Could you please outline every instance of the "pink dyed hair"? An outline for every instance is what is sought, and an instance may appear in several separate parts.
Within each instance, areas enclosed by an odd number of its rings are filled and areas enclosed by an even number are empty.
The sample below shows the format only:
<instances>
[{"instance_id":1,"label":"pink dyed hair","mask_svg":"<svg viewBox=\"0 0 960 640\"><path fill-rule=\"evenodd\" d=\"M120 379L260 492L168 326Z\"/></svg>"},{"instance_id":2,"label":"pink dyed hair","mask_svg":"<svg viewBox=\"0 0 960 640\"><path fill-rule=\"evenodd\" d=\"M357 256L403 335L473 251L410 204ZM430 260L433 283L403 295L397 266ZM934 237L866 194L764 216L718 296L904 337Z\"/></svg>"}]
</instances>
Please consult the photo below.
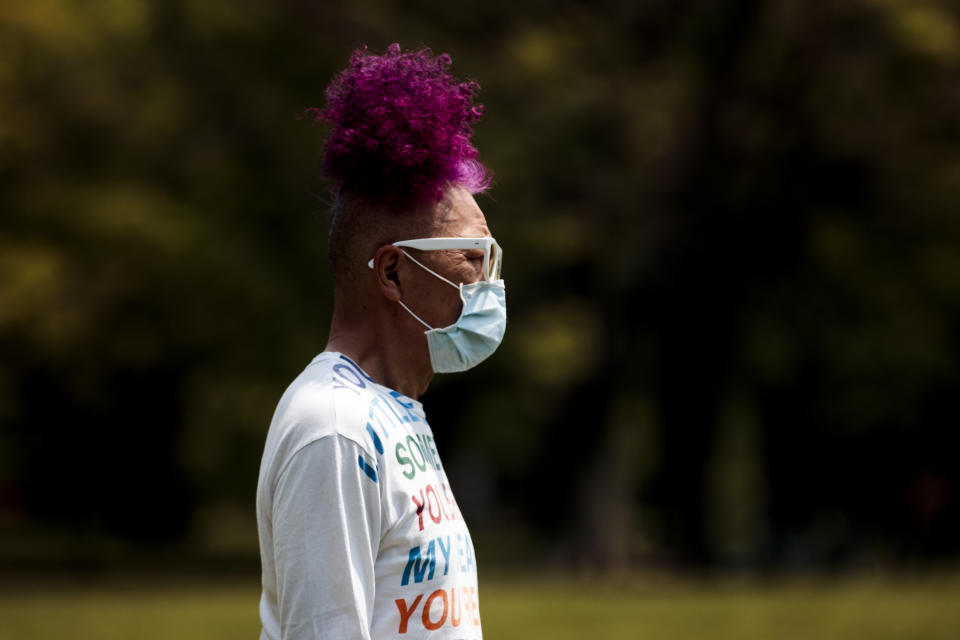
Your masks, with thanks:
<instances>
[{"instance_id":1,"label":"pink dyed hair","mask_svg":"<svg viewBox=\"0 0 960 640\"><path fill-rule=\"evenodd\" d=\"M403 208L441 200L448 182L458 184L475 194L486 190L490 183L490 172L477 159L477 151L470 141L472 126L483 114L483 105L473 105L473 99L480 86L474 82L461 82L447 72L452 60L447 53L434 57L429 48L405 52L394 42L382 56L369 54L365 46L353 52L348 68L336 76L326 91L327 103L324 109L310 108L307 113L316 120L330 122L332 127L324 149L324 173L338 185L369 200Z\"/></svg>"}]
</instances>

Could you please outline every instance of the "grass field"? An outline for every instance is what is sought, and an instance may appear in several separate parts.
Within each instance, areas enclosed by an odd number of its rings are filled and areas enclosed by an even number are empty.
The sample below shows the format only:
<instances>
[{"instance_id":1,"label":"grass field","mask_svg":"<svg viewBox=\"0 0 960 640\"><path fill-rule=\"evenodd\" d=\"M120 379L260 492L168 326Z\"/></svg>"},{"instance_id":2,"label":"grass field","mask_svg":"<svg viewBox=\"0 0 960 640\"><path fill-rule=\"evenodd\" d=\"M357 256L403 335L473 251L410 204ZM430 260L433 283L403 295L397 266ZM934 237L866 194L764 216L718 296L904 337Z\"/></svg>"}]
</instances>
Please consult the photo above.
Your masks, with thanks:
<instances>
[{"instance_id":1,"label":"grass field","mask_svg":"<svg viewBox=\"0 0 960 640\"><path fill-rule=\"evenodd\" d=\"M692 581L635 579L613 582L534 578L512 579L503 577L481 580L481 607L485 639L492 640L578 640L661 639L679 640L705 638L756 639L951 639L960 638L960 575L894 581L857 579L761 582ZM87 587L33 585L19 590L6 580L0 593L0 636L3 640L172 639L183 640L256 639L258 632L256 580L243 579L231 584L220 582L186 585L169 582L147 586L144 581L119 581Z\"/></svg>"}]
</instances>

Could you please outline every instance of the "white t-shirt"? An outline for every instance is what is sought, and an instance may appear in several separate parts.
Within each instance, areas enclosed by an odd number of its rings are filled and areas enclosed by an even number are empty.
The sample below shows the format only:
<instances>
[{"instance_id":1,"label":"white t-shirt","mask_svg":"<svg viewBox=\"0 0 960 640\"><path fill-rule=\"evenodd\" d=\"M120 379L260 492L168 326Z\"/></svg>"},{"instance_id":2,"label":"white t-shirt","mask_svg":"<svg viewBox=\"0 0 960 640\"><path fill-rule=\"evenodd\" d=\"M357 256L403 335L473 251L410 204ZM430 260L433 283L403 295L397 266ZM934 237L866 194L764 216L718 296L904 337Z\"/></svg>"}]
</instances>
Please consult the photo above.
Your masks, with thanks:
<instances>
[{"instance_id":1,"label":"white t-shirt","mask_svg":"<svg viewBox=\"0 0 960 640\"><path fill-rule=\"evenodd\" d=\"M257 497L257 511L262 567L261 640L322 639L339 640L398 638L441 640L477 640L481 638L475 559L472 542L444 472L421 404L372 381L355 363L341 353L325 352L316 357L283 394L270 426L261 463Z\"/></svg>"}]
</instances>

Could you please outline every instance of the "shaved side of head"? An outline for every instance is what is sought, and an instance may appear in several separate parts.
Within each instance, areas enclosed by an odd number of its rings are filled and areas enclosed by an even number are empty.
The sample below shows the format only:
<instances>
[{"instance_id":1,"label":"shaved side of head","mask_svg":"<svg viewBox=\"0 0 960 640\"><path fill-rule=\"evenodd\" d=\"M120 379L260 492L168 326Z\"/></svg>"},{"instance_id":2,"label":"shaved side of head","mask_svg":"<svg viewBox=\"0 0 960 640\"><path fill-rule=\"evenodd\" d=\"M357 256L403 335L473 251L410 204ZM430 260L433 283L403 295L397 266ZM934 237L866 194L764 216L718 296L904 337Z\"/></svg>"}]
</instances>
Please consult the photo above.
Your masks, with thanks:
<instances>
[{"instance_id":1,"label":"shaved side of head","mask_svg":"<svg viewBox=\"0 0 960 640\"><path fill-rule=\"evenodd\" d=\"M369 272L368 262L380 247L397 241L435 236L438 221L451 206L450 200L447 196L438 202L424 203L409 211L388 210L384 205L371 202L356 194L341 190L333 207L328 243L328 253L334 277L334 295L335 307L345 304L363 303L362 295Z\"/></svg>"}]
</instances>

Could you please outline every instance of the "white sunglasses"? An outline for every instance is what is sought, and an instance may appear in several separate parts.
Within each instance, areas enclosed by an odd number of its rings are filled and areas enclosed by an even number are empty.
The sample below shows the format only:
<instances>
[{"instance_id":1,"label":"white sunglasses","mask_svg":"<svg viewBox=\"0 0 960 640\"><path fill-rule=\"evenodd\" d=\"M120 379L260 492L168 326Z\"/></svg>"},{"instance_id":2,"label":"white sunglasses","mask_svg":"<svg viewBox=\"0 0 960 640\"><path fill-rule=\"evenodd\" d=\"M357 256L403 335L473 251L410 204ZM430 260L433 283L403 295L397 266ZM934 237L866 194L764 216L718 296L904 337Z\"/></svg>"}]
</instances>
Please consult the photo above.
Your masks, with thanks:
<instances>
[{"instance_id":1,"label":"white sunglasses","mask_svg":"<svg viewBox=\"0 0 960 640\"><path fill-rule=\"evenodd\" d=\"M394 242L391 246L406 247L421 250L460 250L483 249L484 257L482 274L486 281L499 280L502 262L502 250L492 236L473 238L441 237L406 240ZM372 257L368 263L368 268L373 268L374 261Z\"/></svg>"}]
</instances>

